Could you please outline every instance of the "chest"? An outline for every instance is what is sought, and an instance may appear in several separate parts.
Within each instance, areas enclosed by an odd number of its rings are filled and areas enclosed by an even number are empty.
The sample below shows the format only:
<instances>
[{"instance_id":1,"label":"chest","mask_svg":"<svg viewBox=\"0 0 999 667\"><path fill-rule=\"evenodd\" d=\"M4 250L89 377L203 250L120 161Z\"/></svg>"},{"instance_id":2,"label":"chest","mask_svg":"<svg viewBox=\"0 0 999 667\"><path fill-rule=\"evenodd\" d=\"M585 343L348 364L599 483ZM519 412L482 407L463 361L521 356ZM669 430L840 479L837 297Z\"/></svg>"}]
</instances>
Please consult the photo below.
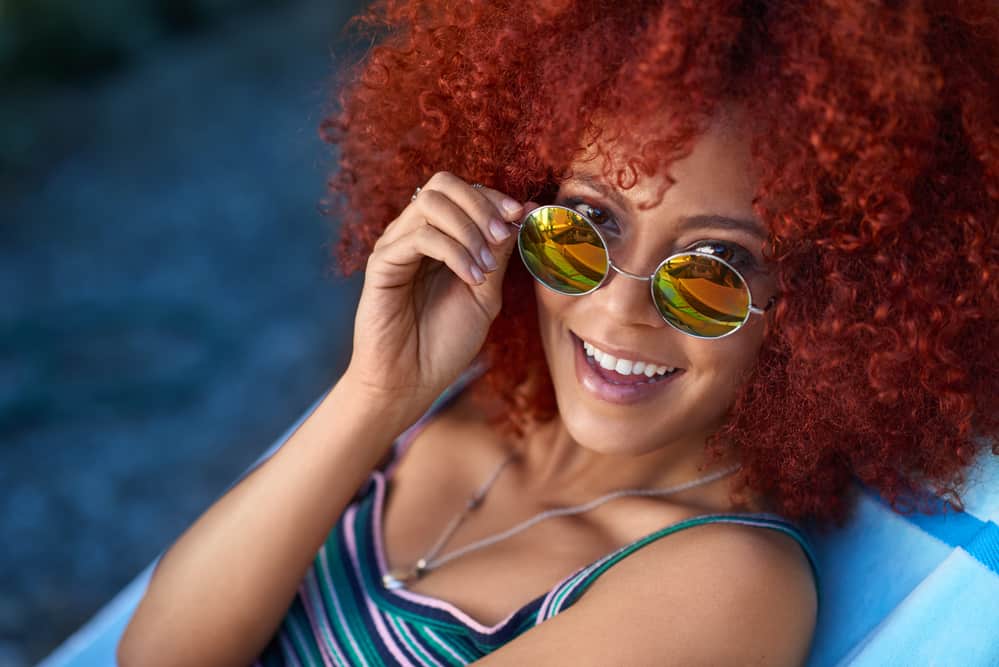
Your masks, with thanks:
<instances>
[{"instance_id":1,"label":"chest","mask_svg":"<svg viewBox=\"0 0 999 667\"><path fill-rule=\"evenodd\" d=\"M452 526L471 494L458 476L423 479L403 474L389 481L380 516L376 515L374 528L381 531L383 555L390 570L409 570L422 557L433 563L462 550L462 554L445 561L405 585L409 591L451 603L479 623L492 628L519 609L543 595L579 569L652 532L696 513L644 498L618 498L589 511L574 515L545 518L505 538L501 535L553 508L536 505L499 480L489 491L482 503L461 521L432 558L426 558Z\"/></svg>"}]
</instances>

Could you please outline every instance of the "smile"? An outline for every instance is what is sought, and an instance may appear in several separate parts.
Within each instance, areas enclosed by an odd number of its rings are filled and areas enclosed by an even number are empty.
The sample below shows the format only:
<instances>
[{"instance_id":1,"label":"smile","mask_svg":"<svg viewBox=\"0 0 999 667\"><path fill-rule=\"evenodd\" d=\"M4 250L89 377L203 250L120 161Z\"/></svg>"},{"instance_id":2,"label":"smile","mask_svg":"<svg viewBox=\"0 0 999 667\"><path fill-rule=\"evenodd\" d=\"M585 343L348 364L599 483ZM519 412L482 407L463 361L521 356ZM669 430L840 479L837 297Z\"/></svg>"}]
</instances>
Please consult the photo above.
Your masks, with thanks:
<instances>
[{"instance_id":1,"label":"smile","mask_svg":"<svg viewBox=\"0 0 999 667\"><path fill-rule=\"evenodd\" d=\"M657 365L651 362L629 360L631 359L618 358L598 348L594 345L584 340L583 345L585 351L588 356L594 358L601 368L608 370L612 370L621 375L644 375L651 378L655 375L663 375L674 372L677 368L661 365Z\"/></svg>"},{"instance_id":2,"label":"smile","mask_svg":"<svg viewBox=\"0 0 999 667\"><path fill-rule=\"evenodd\" d=\"M572 332L571 337L574 349L574 364L578 382L586 392L603 401L620 404L630 404L645 401L660 393L673 384L676 379L684 373L684 369L654 363L642 360L636 361L615 356L578 337Z\"/></svg>"}]
</instances>

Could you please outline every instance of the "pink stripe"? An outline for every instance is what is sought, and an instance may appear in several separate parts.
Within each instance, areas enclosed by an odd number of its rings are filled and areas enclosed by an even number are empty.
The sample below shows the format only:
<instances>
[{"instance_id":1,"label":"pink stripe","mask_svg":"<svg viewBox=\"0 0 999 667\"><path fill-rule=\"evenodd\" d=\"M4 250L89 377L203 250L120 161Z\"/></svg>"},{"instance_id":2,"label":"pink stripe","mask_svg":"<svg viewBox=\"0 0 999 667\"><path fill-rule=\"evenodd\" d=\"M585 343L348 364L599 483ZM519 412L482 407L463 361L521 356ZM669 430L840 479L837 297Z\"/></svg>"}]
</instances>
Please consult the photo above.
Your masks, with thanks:
<instances>
[{"instance_id":1,"label":"pink stripe","mask_svg":"<svg viewBox=\"0 0 999 667\"><path fill-rule=\"evenodd\" d=\"M310 568L305 577L299 589L303 602L303 607L309 620L316 643L319 649L325 665L340 665L344 662L336 658L327 644L326 638L335 645L335 637L332 630L327 621L325 606L318 588L312 568Z\"/></svg>"},{"instance_id":2,"label":"pink stripe","mask_svg":"<svg viewBox=\"0 0 999 667\"><path fill-rule=\"evenodd\" d=\"M659 532L695 519L722 517L716 522L734 523L759 527L767 527L773 524L758 517L760 513L748 513L744 518L735 518L722 513L713 513L700 515L681 520L669 525L651 532L619 548L596 561L588 566L581 568L561 582L555 589L546 596L536 620L536 625L559 613L563 608L564 603L591 573L609 560L638 543ZM566 592L561 597L558 608L549 608L561 594L560 590L567 581ZM786 521L778 515L763 513L781 523ZM690 526L686 526L680 530L699 525L704 524L694 524ZM675 533L667 533L659 538L666 537ZM569 582L574 577L575 581Z\"/></svg>"},{"instance_id":3,"label":"pink stripe","mask_svg":"<svg viewBox=\"0 0 999 667\"><path fill-rule=\"evenodd\" d=\"M504 627L519 610L513 611L505 618L493 626L486 626L472 618L466 613L450 603L442 600L403 589L393 589L388 592L413 602L447 612L476 631L483 634L493 634ZM376 483L376 493L373 511L373 529L376 557L378 564L379 578L388 571L387 560L384 554L382 538L382 518L385 484L385 478L379 471L373 471L373 477Z\"/></svg>"},{"instance_id":4,"label":"pink stripe","mask_svg":"<svg viewBox=\"0 0 999 667\"><path fill-rule=\"evenodd\" d=\"M301 664L298 659L292 642L287 638L283 632L279 635L279 641L287 663L289 661L292 667L301 667Z\"/></svg>"},{"instance_id":5,"label":"pink stripe","mask_svg":"<svg viewBox=\"0 0 999 667\"><path fill-rule=\"evenodd\" d=\"M293 640L297 639L300 644L305 645L309 643L302 635L302 631L298 626L298 620L290 615L285 618L285 624L289 630L281 633L281 649L286 652L284 655L286 664L290 660L297 667L301 664L298 660L297 652L295 648L295 644Z\"/></svg>"},{"instance_id":6,"label":"pink stripe","mask_svg":"<svg viewBox=\"0 0 999 667\"><path fill-rule=\"evenodd\" d=\"M325 642L321 639L324 635L324 631L309 600L310 595L305 580L298 588L298 594L302 599L302 606L305 610L305 615L309 620L309 624L312 628L312 636L316 638L316 644L319 648L319 654L323 659L323 664L329 667L342 664L334 659L327 648ZM307 581L311 571L306 576Z\"/></svg>"},{"instance_id":7,"label":"pink stripe","mask_svg":"<svg viewBox=\"0 0 999 667\"><path fill-rule=\"evenodd\" d=\"M427 657L434 667L444 667L440 662L436 660L432 654L424 647L420 643L413 635L409 629L408 625L405 623L399 622L399 626L403 634L407 636L410 642L419 647L425 652Z\"/></svg>"},{"instance_id":8,"label":"pink stripe","mask_svg":"<svg viewBox=\"0 0 999 667\"><path fill-rule=\"evenodd\" d=\"M565 585L573 579L588 570L595 565L591 564L590 566L583 566L559 581L546 596L539 609L536 619L535 624L540 624L546 617L549 607Z\"/></svg>"},{"instance_id":9,"label":"pink stripe","mask_svg":"<svg viewBox=\"0 0 999 667\"><path fill-rule=\"evenodd\" d=\"M365 594L364 599L369 613L374 622L380 637L391 653L400 664L408 666L415 665L406 656L397 644L391 632L387 629L379 611L369 595ZM354 574L363 589L364 583L360 567L355 532L356 512L354 507L344 515L344 531L349 555Z\"/></svg>"},{"instance_id":10,"label":"pink stripe","mask_svg":"<svg viewBox=\"0 0 999 667\"><path fill-rule=\"evenodd\" d=\"M420 653L414 648L409 648L405 639L395 625L405 626L406 622L396 618L396 623L393 623L391 618L385 617L388 618L388 626L396 639L411 652L414 658L419 661L423 659ZM428 655L430 660L433 661L433 658L422 645L411 639L416 646Z\"/></svg>"},{"instance_id":11,"label":"pink stripe","mask_svg":"<svg viewBox=\"0 0 999 667\"><path fill-rule=\"evenodd\" d=\"M362 665L369 667L356 641L351 633L334 587L331 585L329 589L330 596L333 600L337 617L355 655ZM325 543L319 552L319 562L326 580L332 583L333 579L330 574L327 557L326 547ZM356 506L351 506L348 514L356 510ZM335 645L335 640L331 634L331 639ZM345 665L350 663L345 661Z\"/></svg>"},{"instance_id":12,"label":"pink stripe","mask_svg":"<svg viewBox=\"0 0 999 667\"><path fill-rule=\"evenodd\" d=\"M390 478L403 455L408 449L412 442L425 425L435 417L443 407L443 403L450 403L453 398L464 391L471 382L477 379L488 370L488 364L484 357L479 356L462 372L457 379L442 392L428 410L393 443L394 454L390 463L385 470L386 476Z\"/></svg>"},{"instance_id":13,"label":"pink stripe","mask_svg":"<svg viewBox=\"0 0 999 667\"><path fill-rule=\"evenodd\" d=\"M431 419L433 415L428 410L422 417L399 436L392 446L393 450L392 459L390 463L385 469L385 474L389 477L391 477L403 456L415 438L423 428Z\"/></svg>"},{"instance_id":14,"label":"pink stripe","mask_svg":"<svg viewBox=\"0 0 999 667\"><path fill-rule=\"evenodd\" d=\"M467 664L464 658L457 654L452 648L448 646L446 642L430 628L427 627L423 630L434 639L445 650L455 659L463 664Z\"/></svg>"},{"instance_id":15,"label":"pink stripe","mask_svg":"<svg viewBox=\"0 0 999 667\"><path fill-rule=\"evenodd\" d=\"M288 635L296 639L303 645L307 645L308 641L302 636L302 632L298 624L298 620L292 617L287 620ZM295 653L296 653L293 642L289 640L288 644L282 643L282 648L290 650L290 657L297 663L298 659Z\"/></svg>"},{"instance_id":16,"label":"pink stripe","mask_svg":"<svg viewBox=\"0 0 999 667\"><path fill-rule=\"evenodd\" d=\"M409 667L416 667L415 663L411 662L396 642L394 636L386 626L381 616L380 611L370 598L366 598L366 604L370 614L378 630L379 636L392 654L399 664Z\"/></svg>"}]
</instances>

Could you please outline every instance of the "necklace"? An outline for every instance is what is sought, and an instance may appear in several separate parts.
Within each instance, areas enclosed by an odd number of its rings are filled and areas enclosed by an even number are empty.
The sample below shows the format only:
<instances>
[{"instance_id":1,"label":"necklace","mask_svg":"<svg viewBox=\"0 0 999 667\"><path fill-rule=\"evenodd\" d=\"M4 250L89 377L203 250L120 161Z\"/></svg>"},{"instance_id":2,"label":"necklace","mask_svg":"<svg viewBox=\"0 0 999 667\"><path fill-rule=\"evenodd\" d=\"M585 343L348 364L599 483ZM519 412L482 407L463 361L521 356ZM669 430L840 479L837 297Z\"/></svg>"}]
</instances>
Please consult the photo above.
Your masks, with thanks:
<instances>
[{"instance_id":1,"label":"necklace","mask_svg":"<svg viewBox=\"0 0 999 667\"><path fill-rule=\"evenodd\" d=\"M509 538L546 519L584 513L612 500L626 496L663 496L696 487L716 480L736 472L741 466L737 464L731 467L673 487L645 489L626 489L614 491L582 504L544 511L508 529L465 546L439 558L434 558L469 514L481 505L483 499L502 471L517 455L511 454L504 459L487 480L466 502L466 506L449 524L432 548L409 569L397 568L383 575L383 585L389 589L404 588L408 582L418 579L428 572L458 557Z\"/></svg>"}]
</instances>

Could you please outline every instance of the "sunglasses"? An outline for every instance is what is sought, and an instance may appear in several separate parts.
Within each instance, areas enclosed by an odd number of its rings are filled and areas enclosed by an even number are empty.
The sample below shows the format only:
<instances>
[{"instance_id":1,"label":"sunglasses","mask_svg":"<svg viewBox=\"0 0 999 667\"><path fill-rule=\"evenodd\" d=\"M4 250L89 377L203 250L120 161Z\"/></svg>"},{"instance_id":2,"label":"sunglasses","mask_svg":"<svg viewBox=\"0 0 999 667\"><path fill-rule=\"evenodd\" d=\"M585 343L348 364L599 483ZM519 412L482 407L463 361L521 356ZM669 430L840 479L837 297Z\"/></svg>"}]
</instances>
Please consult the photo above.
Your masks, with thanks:
<instances>
[{"instance_id":1,"label":"sunglasses","mask_svg":"<svg viewBox=\"0 0 999 667\"><path fill-rule=\"evenodd\" d=\"M530 211L518 226L518 246L522 260L533 277L546 288L563 295L578 296L591 293L607 282L611 269L628 278L650 282L652 302L666 323L685 334L701 339L718 339L732 334L744 325L752 314L764 314L777 299L773 296L764 308L754 307L748 284L740 272L722 258L705 252L693 251L678 253L665 258L648 277L632 274L614 265L609 256L608 244L595 224L579 211L559 205L545 205Z\"/></svg>"}]
</instances>

